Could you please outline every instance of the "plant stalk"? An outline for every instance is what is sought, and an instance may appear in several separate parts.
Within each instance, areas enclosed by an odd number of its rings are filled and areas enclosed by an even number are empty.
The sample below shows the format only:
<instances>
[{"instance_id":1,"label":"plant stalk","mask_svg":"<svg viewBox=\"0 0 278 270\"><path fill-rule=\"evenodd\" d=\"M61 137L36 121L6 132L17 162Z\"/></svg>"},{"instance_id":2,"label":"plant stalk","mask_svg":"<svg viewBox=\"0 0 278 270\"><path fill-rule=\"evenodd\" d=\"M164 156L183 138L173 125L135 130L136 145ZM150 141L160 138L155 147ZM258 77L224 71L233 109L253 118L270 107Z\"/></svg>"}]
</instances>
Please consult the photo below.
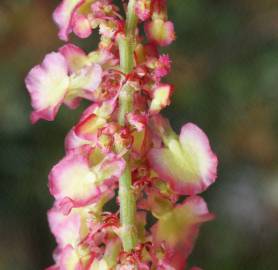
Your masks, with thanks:
<instances>
[{"instance_id":1,"label":"plant stalk","mask_svg":"<svg viewBox=\"0 0 278 270\"><path fill-rule=\"evenodd\" d=\"M132 186L132 182L131 171L129 163L129 154L127 153L125 157L126 163L126 167L123 174L120 178L119 183L120 216L121 226L121 238L124 251L129 252L134 249L138 241L136 223L136 202ZM131 72L134 66L134 58L133 56L136 42L135 39L135 33L137 25L137 17L135 13L135 8L136 0L130 0L128 4L126 18L125 35L119 39L120 63L122 72L126 75ZM130 85L126 84L121 89L119 97L119 112L118 121L123 127L125 124L125 117L127 113L132 111L132 95L133 89Z\"/></svg>"}]
</instances>

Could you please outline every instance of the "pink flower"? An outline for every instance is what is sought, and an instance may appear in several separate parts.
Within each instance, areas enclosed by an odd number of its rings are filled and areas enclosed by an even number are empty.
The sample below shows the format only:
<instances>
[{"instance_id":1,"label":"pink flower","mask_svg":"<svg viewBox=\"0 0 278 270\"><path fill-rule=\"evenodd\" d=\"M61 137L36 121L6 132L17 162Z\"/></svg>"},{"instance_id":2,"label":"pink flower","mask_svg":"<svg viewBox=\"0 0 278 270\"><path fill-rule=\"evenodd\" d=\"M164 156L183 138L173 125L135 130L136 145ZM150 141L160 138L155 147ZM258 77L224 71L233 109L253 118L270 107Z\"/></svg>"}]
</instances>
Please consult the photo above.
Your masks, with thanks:
<instances>
[{"instance_id":1,"label":"pink flower","mask_svg":"<svg viewBox=\"0 0 278 270\"><path fill-rule=\"evenodd\" d=\"M32 106L35 110L31 116L32 122L34 123L41 118L49 121L54 119L57 112L64 98L69 87L70 81L68 74L67 64L65 58L61 54L57 53L49 53L45 58L42 64L35 67L31 70L26 79L26 85L29 92L31 96L32 102Z\"/></svg>"},{"instance_id":2,"label":"pink flower","mask_svg":"<svg viewBox=\"0 0 278 270\"><path fill-rule=\"evenodd\" d=\"M167 246L173 248L181 246L186 246L190 251L193 244L192 240L195 240L198 229L201 223L214 219L214 214L209 213L207 206L205 202L201 197L197 196L193 196L187 198L183 203L178 205L173 209L163 215L159 218L159 222L153 227L154 233L154 238L156 243L165 242ZM181 230L176 228L184 228Z\"/></svg>"},{"instance_id":3,"label":"pink flower","mask_svg":"<svg viewBox=\"0 0 278 270\"><path fill-rule=\"evenodd\" d=\"M79 254L76 249L75 249L70 245L68 245L66 246L60 250L58 250L58 254L56 256L56 262L58 266L58 268L56 269L62 270L72 270L70 269L78 270L82 270L84 269L82 264L80 255ZM52 266L54 267L53 269L55 269L56 266ZM51 270L52 270L52 268L50 268Z\"/></svg>"},{"instance_id":4,"label":"pink flower","mask_svg":"<svg viewBox=\"0 0 278 270\"><path fill-rule=\"evenodd\" d=\"M209 212L206 204L202 197L194 196L188 198L181 204L177 205L174 209L159 217L158 223L153 226L152 229L155 245L164 244L168 252L166 255L165 260L177 269L184 269L184 264L188 256L191 252L198 234L200 225L205 222L212 220L215 216Z\"/></svg>"},{"instance_id":5,"label":"pink flower","mask_svg":"<svg viewBox=\"0 0 278 270\"><path fill-rule=\"evenodd\" d=\"M84 66L85 58L82 51L72 45L68 45L60 49L62 53L56 53L54 52L46 55L41 65L36 66L31 70L26 78L26 85L31 97L34 111L31 115L31 119L33 123L37 122L40 119L44 119L49 121L53 121L62 103L64 103L71 108L75 108L79 103L81 97L89 99L92 99L91 94L100 84L102 76L102 69L100 65L96 64L90 64Z\"/></svg>"},{"instance_id":6,"label":"pink flower","mask_svg":"<svg viewBox=\"0 0 278 270\"><path fill-rule=\"evenodd\" d=\"M70 245L74 247L77 247L81 241L86 235L88 233L88 229L86 225L87 220L89 217L89 211L86 211L86 208L81 208L72 210L67 216L56 208L54 207L48 211L48 219L51 231L52 231L60 248Z\"/></svg>"},{"instance_id":7,"label":"pink flower","mask_svg":"<svg viewBox=\"0 0 278 270\"><path fill-rule=\"evenodd\" d=\"M61 4L57 7L53 14L54 21L56 22L60 29L59 34L60 39L65 40L63 41L68 41L68 35L74 30L79 37L83 38L88 37L91 33L91 29L90 25L88 21L84 15L79 15L76 11L84 5L85 1L83 0L63 0Z\"/></svg>"},{"instance_id":8,"label":"pink flower","mask_svg":"<svg viewBox=\"0 0 278 270\"><path fill-rule=\"evenodd\" d=\"M165 21L161 19L156 19L145 23L145 32L149 41L154 43L160 46L165 46L169 45L175 40L175 36L174 27L173 23L169 21Z\"/></svg>"},{"instance_id":9,"label":"pink flower","mask_svg":"<svg viewBox=\"0 0 278 270\"><path fill-rule=\"evenodd\" d=\"M87 56L85 52L80 48L73 44L69 43L59 49L59 52L63 55L66 60L68 67L69 72L72 73L77 72L83 68L86 64L89 64L89 61Z\"/></svg>"},{"instance_id":10,"label":"pink flower","mask_svg":"<svg viewBox=\"0 0 278 270\"><path fill-rule=\"evenodd\" d=\"M90 161L87 157L83 156L78 153L70 153L56 165L54 166L49 175L49 185L50 191L57 201L59 205L63 208L67 207L68 212L73 207L81 207L96 202L108 190L110 185L118 179L124 170L125 164L124 160L112 154L105 156L95 164L90 165ZM97 153L95 149L89 157L92 160Z\"/></svg>"},{"instance_id":11,"label":"pink flower","mask_svg":"<svg viewBox=\"0 0 278 270\"><path fill-rule=\"evenodd\" d=\"M54 20L59 28L59 38L65 41L68 41L68 37L71 32L73 32L80 38L86 38L90 36L93 30L99 26L102 28L106 27L111 29L104 31L102 30L103 34L109 36L113 35L115 33L119 26L118 20L115 18L119 17L118 10L116 6L111 4L109 0L63 0L61 4L55 9L53 16Z\"/></svg>"},{"instance_id":12,"label":"pink flower","mask_svg":"<svg viewBox=\"0 0 278 270\"><path fill-rule=\"evenodd\" d=\"M177 138L172 134L169 135L169 131L161 131L165 132L164 137L165 146L161 148L155 148L151 149L148 155L149 160L152 167L162 179L168 181L172 189L179 194L188 195L193 195L204 191L216 180L217 174L217 165L218 163L216 155L212 151L207 136L202 130L192 123L189 123L183 126L179 138ZM165 130L158 122L158 129Z\"/></svg>"},{"instance_id":13,"label":"pink flower","mask_svg":"<svg viewBox=\"0 0 278 270\"><path fill-rule=\"evenodd\" d=\"M65 148L67 153L74 152L82 152L87 149L97 146L99 136L103 133L102 130L112 128L112 133L116 132L114 123L108 123L108 119L116 108L117 102L116 104L117 99L115 97L106 101L101 104L95 103L87 108L83 113L80 120L70 131L66 137L65 142Z\"/></svg>"}]
</instances>

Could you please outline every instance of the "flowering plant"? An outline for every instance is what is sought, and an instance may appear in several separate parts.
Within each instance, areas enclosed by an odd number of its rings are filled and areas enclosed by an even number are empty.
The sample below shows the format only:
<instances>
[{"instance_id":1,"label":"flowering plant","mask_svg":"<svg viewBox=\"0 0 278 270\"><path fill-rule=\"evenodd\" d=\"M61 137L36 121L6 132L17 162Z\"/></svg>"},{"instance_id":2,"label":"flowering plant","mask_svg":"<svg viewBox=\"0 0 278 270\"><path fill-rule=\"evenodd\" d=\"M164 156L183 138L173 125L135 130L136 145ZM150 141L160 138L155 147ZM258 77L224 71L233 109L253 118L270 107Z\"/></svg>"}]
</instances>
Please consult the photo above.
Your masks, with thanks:
<instances>
[{"instance_id":1,"label":"flowering plant","mask_svg":"<svg viewBox=\"0 0 278 270\"><path fill-rule=\"evenodd\" d=\"M30 119L34 123L41 119L53 121L62 103L72 109L78 107L81 100L86 99L93 102L83 113L79 121L69 132L65 140L65 157L53 167L49 175L49 189L56 201L48 213L49 226L57 241L57 247L54 253L55 264L47 270L123 270L127 269L150 270L154 269L165 270L183 269L191 252L201 224L213 218L205 202L198 194L204 191L215 181L217 172L217 157L212 151L207 137L203 131L191 122L183 126L179 136L174 132L169 123L159 112L169 105L174 86L161 81L170 72L171 64L169 56L159 54L158 46L168 46L175 38L173 23L168 20L166 0L135 0L123 1L125 20L119 8L110 0L63 0L55 11L53 17L59 28L59 37L66 42L72 32L80 38L88 38L98 27L100 36L100 41L97 49L89 53L70 43L47 55L42 63L31 70L26 79L26 86L31 96L33 111ZM113 212L106 211L106 204L114 199L120 210ZM151 218L153 226L147 223L147 216ZM143 28L146 35L146 42L141 33Z\"/></svg>"}]
</instances>

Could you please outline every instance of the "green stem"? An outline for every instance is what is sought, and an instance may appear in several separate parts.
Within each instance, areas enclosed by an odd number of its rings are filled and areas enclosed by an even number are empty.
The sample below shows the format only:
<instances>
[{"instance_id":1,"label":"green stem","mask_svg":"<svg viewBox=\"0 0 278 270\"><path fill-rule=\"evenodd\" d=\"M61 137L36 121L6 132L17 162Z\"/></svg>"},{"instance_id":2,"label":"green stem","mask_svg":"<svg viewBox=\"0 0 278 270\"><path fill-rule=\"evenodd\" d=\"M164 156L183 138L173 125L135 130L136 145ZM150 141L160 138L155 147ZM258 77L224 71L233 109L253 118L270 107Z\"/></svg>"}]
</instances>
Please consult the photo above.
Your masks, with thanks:
<instances>
[{"instance_id":1,"label":"green stem","mask_svg":"<svg viewBox=\"0 0 278 270\"><path fill-rule=\"evenodd\" d=\"M121 225L121 237L123 245L124 251L128 252L134 249L137 243L137 239L136 216L136 203L134 194L132 188L132 184L131 171L128 162L126 168L120 179L119 184L120 211Z\"/></svg>"},{"instance_id":2,"label":"green stem","mask_svg":"<svg viewBox=\"0 0 278 270\"><path fill-rule=\"evenodd\" d=\"M136 202L132 187L132 183L131 170L129 164L129 154L126 154L125 161L126 159L126 167L124 172L119 181L120 216L121 224L121 237L124 251L129 252L134 249L138 241L136 225ZM137 17L135 13L135 8L136 0L130 0L127 8L126 25L125 29L126 31L125 35L119 39L120 63L122 72L126 74L130 73L134 66L133 56L136 42L135 39L135 33L137 25ZM123 127L125 124L125 117L127 113L132 111L132 104L133 88L128 84L123 86L120 92L119 99L119 110L118 121Z\"/></svg>"},{"instance_id":3,"label":"green stem","mask_svg":"<svg viewBox=\"0 0 278 270\"><path fill-rule=\"evenodd\" d=\"M127 84L122 87L122 88L119 95L119 107L118 120L120 124L120 125L124 126L125 124L125 119L126 113L131 112L132 110L132 105L133 97L132 99L133 93L133 87L128 84Z\"/></svg>"},{"instance_id":4,"label":"green stem","mask_svg":"<svg viewBox=\"0 0 278 270\"><path fill-rule=\"evenodd\" d=\"M118 43L119 43L120 57L121 69L123 73L127 74L132 70L134 66L133 53L134 53L135 41L133 37L129 35L126 36L122 37L120 37Z\"/></svg>"},{"instance_id":5,"label":"green stem","mask_svg":"<svg viewBox=\"0 0 278 270\"><path fill-rule=\"evenodd\" d=\"M134 36L137 25L138 19L135 12L136 0L129 0L128 7L127 6L126 30L126 34Z\"/></svg>"}]
</instances>

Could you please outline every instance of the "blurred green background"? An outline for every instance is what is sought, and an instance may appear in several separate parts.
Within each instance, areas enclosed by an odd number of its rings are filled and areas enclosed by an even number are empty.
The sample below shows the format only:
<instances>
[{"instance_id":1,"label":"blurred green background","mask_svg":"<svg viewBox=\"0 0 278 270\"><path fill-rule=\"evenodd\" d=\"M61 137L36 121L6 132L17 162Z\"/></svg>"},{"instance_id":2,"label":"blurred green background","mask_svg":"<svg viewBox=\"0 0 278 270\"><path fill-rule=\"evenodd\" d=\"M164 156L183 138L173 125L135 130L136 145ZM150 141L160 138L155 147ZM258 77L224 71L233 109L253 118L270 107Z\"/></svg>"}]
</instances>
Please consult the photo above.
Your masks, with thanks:
<instances>
[{"instance_id":1,"label":"blurred green background","mask_svg":"<svg viewBox=\"0 0 278 270\"><path fill-rule=\"evenodd\" d=\"M176 88L172 106L164 112L171 120L177 131L185 121L192 121L201 126L208 134L212 144L220 159L219 176L217 183L204 193L210 208L217 216L216 220L203 226L195 249L190 259L190 265L198 265L206 270L278 270L278 71L278 0L174 0L169 2L170 17L176 24L177 40L167 51L173 58L173 68L169 81L175 84ZM0 170L1 174L0 191L0 270L35 270L42 269L52 263L52 254L55 244L49 231L46 216L47 209L51 207L52 201L47 188L47 175L52 166L63 156L63 140L66 133L77 120L82 109L73 112L63 108L55 122L40 122L33 127L29 121L30 108L28 95L24 85L24 76L33 65L40 63L46 53L55 50L62 44L56 36L57 30L51 18L51 14L58 1L50 0L0 0ZM81 43L86 48L93 48L97 42L92 39Z\"/></svg>"}]
</instances>

